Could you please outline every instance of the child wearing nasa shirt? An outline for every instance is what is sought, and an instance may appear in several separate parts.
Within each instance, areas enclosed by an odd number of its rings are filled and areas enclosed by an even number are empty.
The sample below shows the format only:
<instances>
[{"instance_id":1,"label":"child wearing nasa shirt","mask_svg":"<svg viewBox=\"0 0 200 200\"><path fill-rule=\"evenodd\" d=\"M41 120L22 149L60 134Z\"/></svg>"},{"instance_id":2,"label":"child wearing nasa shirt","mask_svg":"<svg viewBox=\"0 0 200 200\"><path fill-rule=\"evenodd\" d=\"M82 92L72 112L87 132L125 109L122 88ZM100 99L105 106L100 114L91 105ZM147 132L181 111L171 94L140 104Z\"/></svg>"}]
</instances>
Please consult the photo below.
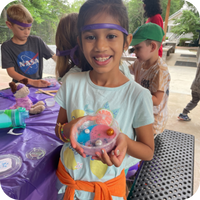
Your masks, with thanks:
<instances>
[{"instance_id":1,"label":"child wearing nasa shirt","mask_svg":"<svg viewBox=\"0 0 200 200\"><path fill-rule=\"evenodd\" d=\"M43 58L47 59L51 58L56 62L56 56L52 50L42 41L42 39L36 36L29 36L33 20L33 19L30 13L23 5L19 4L14 4L8 8L7 13L7 19L6 24L13 33L13 37L9 40L3 43L1 47L2 57L2 68L6 69L9 76L16 82L24 78L28 78L28 83L35 87L46 87L50 85L49 81L42 80L43 64Z\"/></svg>"}]
</instances>

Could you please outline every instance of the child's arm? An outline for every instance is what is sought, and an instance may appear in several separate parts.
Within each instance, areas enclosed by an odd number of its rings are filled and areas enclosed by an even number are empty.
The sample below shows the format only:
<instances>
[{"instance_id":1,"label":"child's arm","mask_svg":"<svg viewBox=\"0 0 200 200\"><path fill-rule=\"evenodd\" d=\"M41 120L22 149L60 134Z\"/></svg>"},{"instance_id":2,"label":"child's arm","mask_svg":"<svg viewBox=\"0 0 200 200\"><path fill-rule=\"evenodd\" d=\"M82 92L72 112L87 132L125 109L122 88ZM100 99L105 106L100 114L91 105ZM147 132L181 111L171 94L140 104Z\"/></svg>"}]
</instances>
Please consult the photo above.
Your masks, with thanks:
<instances>
[{"instance_id":1,"label":"child's arm","mask_svg":"<svg viewBox=\"0 0 200 200\"><path fill-rule=\"evenodd\" d=\"M61 124L63 124L68 122L66 110L64 108L60 107L59 114L58 113L57 123L55 129L56 136L59 138L58 129L59 125L58 127L59 122ZM65 135L68 139L69 137L69 131L65 130L66 128L67 123L65 126L64 126L64 129Z\"/></svg>"},{"instance_id":2,"label":"child's arm","mask_svg":"<svg viewBox=\"0 0 200 200\"><path fill-rule=\"evenodd\" d=\"M32 79L28 78L28 82L28 84L29 84L35 87L47 87L52 83L50 83L47 81L41 79L37 80ZM7 72L9 76L18 81L22 80L23 78L27 78L27 77L24 76L20 74L15 71L14 67L9 67L8 69L7 67Z\"/></svg>"},{"instance_id":3,"label":"child's arm","mask_svg":"<svg viewBox=\"0 0 200 200\"><path fill-rule=\"evenodd\" d=\"M152 93L152 98L153 104L154 106L158 106L161 102L163 98L164 94L164 91L158 91L160 90L156 91L158 92Z\"/></svg>"},{"instance_id":4,"label":"child's arm","mask_svg":"<svg viewBox=\"0 0 200 200\"><path fill-rule=\"evenodd\" d=\"M150 160L153 158L154 150L154 138L153 125L151 124L143 126L135 129L137 137L137 141L134 141L127 137L127 141L128 145L127 152L129 155L137 158L143 160Z\"/></svg>"},{"instance_id":5,"label":"child's arm","mask_svg":"<svg viewBox=\"0 0 200 200\"><path fill-rule=\"evenodd\" d=\"M121 164L126 154L126 153L136 158L143 160L150 160L153 158L154 150L154 143L153 128L152 124L148 124L150 125L143 126L135 129L137 136L137 141L135 141L131 139L126 135L122 133L118 136L115 150L114 150L108 155L105 151L101 154L97 153L97 157L93 157L93 159L98 159L109 166L113 165L114 164L118 168Z\"/></svg>"},{"instance_id":6,"label":"child's arm","mask_svg":"<svg viewBox=\"0 0 200 200\"><path fill-rule=\"evenodd\" d=\"M56 62L57 61L57 57L55 53L52 57L52 59Z\"/></svg>"}]
</instances>

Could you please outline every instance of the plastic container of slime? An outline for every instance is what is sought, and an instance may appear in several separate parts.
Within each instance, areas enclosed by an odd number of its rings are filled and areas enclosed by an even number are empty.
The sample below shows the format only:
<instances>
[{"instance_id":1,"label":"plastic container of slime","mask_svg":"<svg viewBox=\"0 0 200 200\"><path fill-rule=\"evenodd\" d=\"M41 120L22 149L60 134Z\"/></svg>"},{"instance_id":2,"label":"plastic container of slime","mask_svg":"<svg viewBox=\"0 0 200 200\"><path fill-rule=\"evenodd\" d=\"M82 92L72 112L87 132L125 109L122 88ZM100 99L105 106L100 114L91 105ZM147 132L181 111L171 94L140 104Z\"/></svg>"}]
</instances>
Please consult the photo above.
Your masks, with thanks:
<instances>
[{"instance_id":1,"label":"plastic container of slime","mask_svg":"<svg viewBox=\"0 0 200 200\"><path fill-rule=\"evenodd\" d=\"M105 149L108 154L115 146L117 137L118 137L120 130L118 123L115 119L110 116L101 114L97 114L97 115L90 116L86 116L81 119L76 123L74 127L75 135L75 139L79 146L80 144L81 148L83 148L85 154L88 155L95 156L97 151L101 153L101 148Z\"/></svg>"}]
</instances>

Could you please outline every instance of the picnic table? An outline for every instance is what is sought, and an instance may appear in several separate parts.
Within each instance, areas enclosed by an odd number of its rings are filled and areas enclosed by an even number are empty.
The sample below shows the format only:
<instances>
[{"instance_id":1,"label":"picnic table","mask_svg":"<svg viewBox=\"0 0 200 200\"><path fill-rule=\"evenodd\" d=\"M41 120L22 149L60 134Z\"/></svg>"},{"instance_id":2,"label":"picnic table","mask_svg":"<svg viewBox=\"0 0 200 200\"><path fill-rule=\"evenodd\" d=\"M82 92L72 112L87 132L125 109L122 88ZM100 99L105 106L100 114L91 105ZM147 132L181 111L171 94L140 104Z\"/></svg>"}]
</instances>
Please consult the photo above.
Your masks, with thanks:
<instances>
[{"instance_id":1,"label":"picnic table","mask_svg":"<svg viewBox=\"0 0 200 200\"><path fill-rule=\"evenodd\" d=\"M54 129L56 124L57 117L60 106L56 102L55 106L47 108L41 113L36 115L30 115L28 119L26 119L26 128L18 131L23 132L23 134L18 136L14 135L7 134L10 128L0 129L0 154L11 154L21 158L22 164L20 168L17 172L12 175L7 177L0 180L2 188L6 194L10 197L14 199L23 200L42 200L57 199L57 193L55 185L56 183L56 176L55 172L57 168L58 161L60 156L60 152L63 142L56 137ZM4 110L15 104L15 101L1 96L12 95L11 90L7 89L0 91L0 110ZM29 151L34 148L42 148L45 152L43 157L36 159L32 159L27 156ZM51 97L43 93L34 93L39 90L33 87L29 87L30 95L38 100L44 100ZM45 90L57 90L59 86L58 82L57 85L49 88L45 88Z\"/></svg>"},{"instance_id":2,"label":"picnic table","mask_svg":"<svg viewBox=\"0 0 200 200\"><path fill-rule=\"evenodd\" d=\"M195 141L194 136L187 134L170 130L165 130L163 133L158 135L155 139L155 150L153 159L150 161L144 161L138 172L128 197L128 200L158 200L162 199L163 200L172 199L181 200L190 198L193 194L193 186L194 164L194 147Z\"/></svg>"}]
</instances>

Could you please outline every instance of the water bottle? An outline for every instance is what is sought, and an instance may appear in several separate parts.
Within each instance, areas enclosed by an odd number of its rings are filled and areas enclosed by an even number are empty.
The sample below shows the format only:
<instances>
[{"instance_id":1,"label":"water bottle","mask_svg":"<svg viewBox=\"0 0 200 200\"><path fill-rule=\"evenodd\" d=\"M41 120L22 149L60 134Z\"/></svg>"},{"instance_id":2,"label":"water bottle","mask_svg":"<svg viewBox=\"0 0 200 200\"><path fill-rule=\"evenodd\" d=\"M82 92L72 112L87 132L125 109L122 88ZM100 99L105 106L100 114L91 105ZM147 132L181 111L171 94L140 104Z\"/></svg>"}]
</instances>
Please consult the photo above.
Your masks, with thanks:
<instances>
[{"instance_id":1,"label":"water bottle","mask_svg":"<svg viewBox=\"0 0 200 200\"><path fill-rule=\"evenodd\" d=\"M0 128L7 128L12 127L13 129L18 128L25 128L26 126L25 119L28 118L29 118L29 113L25 108L21 107L20 107L16 109L2 110L0 110Z\"/></svg>"}]
</instances>

